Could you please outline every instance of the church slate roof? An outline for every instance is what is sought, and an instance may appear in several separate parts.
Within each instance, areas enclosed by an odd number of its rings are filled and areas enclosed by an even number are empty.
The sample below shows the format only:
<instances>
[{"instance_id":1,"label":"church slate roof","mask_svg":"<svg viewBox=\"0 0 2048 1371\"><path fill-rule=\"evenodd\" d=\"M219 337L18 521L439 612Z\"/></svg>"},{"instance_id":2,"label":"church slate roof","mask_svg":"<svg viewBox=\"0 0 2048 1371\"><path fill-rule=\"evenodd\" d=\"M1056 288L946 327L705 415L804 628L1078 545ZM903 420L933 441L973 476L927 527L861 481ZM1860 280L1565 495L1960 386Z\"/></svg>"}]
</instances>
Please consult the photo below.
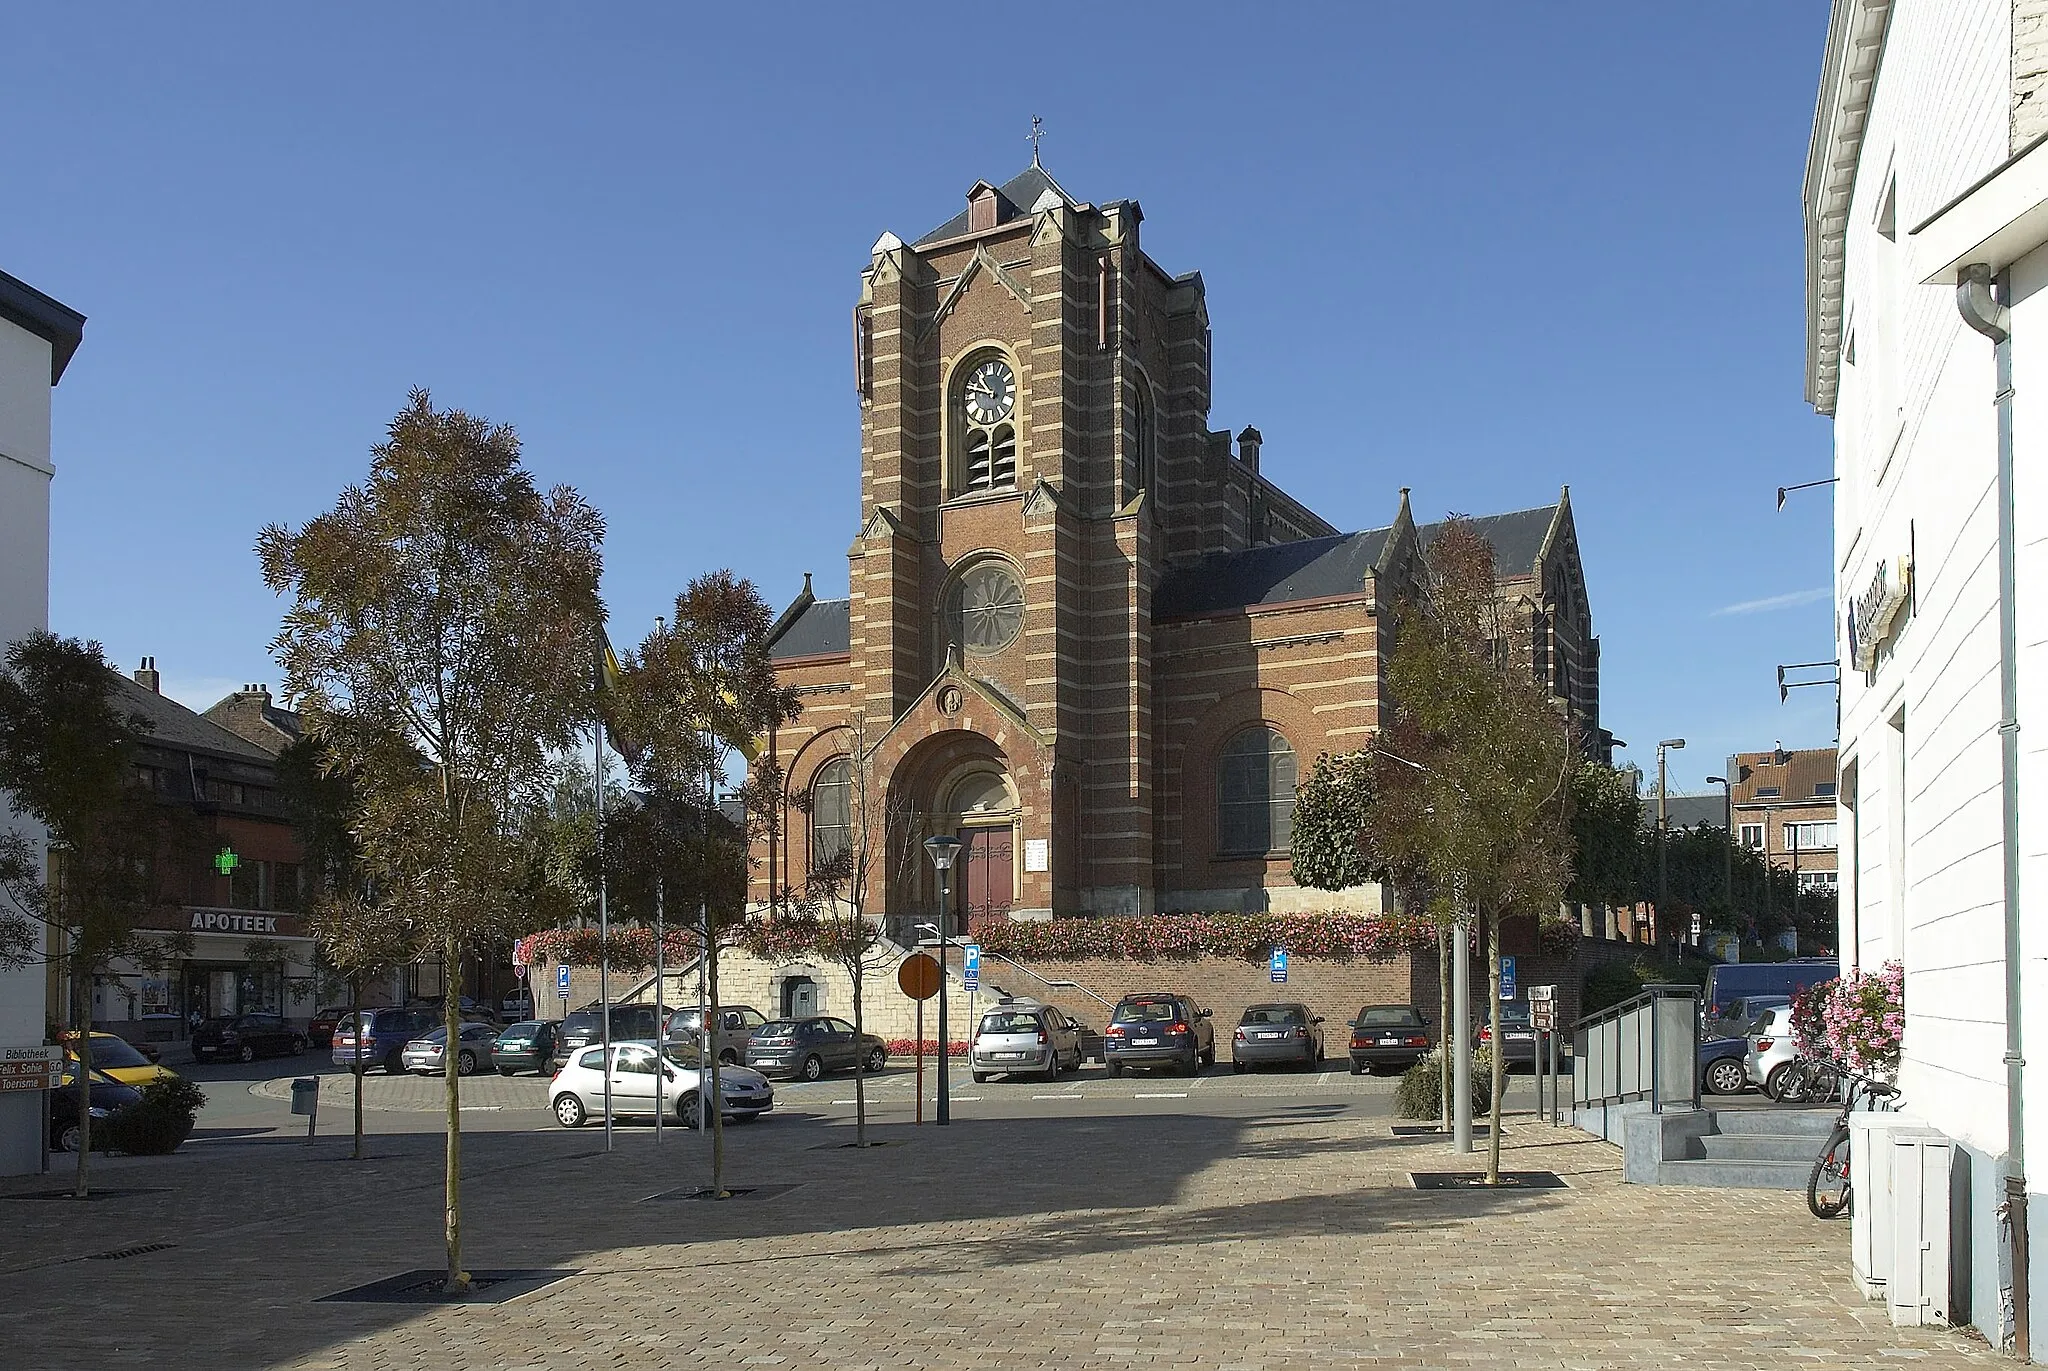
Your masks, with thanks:
<instances>
[{"instance_id":1,"label":"church slate roof","mask_svg":"<svg viewBox=\"0 0 2048 1371\"><path fill-rule=\"evenodd\" d=\"M850 599L813 600L802 608L785 624L770 645L771 660L782 660L828 654L844 654L850 652Z\"/></svg>"},{"instance_id":2,"label":"church slate roof","mask_svg":"<svg viewBox=\"0 0 2048 1371\"><path fill-rule=\"evenodd\" d=\"M1027 214L1048 189L1071 203L1071 199L1040 166L1034 164L998 188L998 225ZM960 236L969 232L969 210L964 209L943 224L919 238L913 246L921 246Z\"/></svg>"},{"instance_id":3,"label":"church slate roof","mask_svg":"<svg viewBox=\"0 0 2048 1371\"><path fill-rule=\"evenodd\" d=\"M1263 546L1239 552L1217 555L1168 571L1154 593L1154 619L1190 617L1260 605L1268 605L1360 592L1368 570L1377 563L1392 529L1373 530Z\"/></svg>"},{"instance_id":4,"label":"church slate roof","mask_svg":"<svg viewBox=\"0 0 2048 1371\"><path fill-rule=\"evenodd\" d=\"M1392 527L1264 546L1215 556L1167 571L1154 594L1154 619L1184 618L1361 592L1367 571L1375 567L1392 531ZM1531 573L1560 508L1554 505L1469 520L1493 544L1497 569L1501 575L1526 575ZM1437 522L1416 529L1425 548L1447 527Z\"/></svg>"}]
</instances>

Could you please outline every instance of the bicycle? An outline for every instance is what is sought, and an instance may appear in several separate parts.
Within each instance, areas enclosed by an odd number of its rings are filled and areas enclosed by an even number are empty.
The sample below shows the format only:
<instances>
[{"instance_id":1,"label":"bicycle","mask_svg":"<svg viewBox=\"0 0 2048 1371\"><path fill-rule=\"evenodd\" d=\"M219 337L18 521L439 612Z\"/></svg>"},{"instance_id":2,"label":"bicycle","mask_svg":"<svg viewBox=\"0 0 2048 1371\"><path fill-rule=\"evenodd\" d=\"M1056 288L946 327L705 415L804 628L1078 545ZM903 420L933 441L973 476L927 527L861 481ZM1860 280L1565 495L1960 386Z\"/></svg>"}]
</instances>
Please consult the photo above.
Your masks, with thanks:
<instances>
[{"instance_id":1,"label":"bicycle","mask_svg":"<svg viewBox=\"0 0 2048 1371\"><path fill-rule=\"evenodd\" d=\"M1800 1056L1793 1061L1775 1068L1763 1086L1766 1096L1782 1103L1792 1104L1825 1102L1832 1099L1841 1086L1840 1071L1836 1064L1823 1058Z\"/></svg>"},{"instance_id":2,"label":"bicycle","mask_svg":"<svg viewBox=\"0 0 2048 1371\"><path fill-rule=\"evenodd\" d=\"M1821 1219L1836 1219L1851 1210L1852 1196L1850 1173L1850 1118L1860 1097L1865 1103L1891 1110L1897 1107L1898 1087L1829 1063L1840 1080L1847 1082L1842 1110L1823 1148L1814 1163L1806 1189L1807 1204L1814 1216Z\"/></svg>"}]
</instances>

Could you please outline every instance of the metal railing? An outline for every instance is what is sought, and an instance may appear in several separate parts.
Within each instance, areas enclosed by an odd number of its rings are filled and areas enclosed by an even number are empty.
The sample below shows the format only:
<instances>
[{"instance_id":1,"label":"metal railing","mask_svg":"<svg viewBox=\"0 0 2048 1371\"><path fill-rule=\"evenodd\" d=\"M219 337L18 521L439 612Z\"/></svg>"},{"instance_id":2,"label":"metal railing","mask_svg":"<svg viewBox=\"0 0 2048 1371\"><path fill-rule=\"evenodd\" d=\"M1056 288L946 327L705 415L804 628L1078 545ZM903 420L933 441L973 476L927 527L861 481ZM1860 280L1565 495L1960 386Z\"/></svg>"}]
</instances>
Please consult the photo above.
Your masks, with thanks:
<instances>
[{"instance_id":1,"label":"metal railing","mask_svg":"<svg viewBox=\"0 0 2048 1371\"><path fill-rule=\"evenodd\" d=\"M1046 978L1010 956L984 951L982 955L985 961L999 961L1019 971L1048 988L1073 990L1089 997L1107 1009L1114 1010L1116 1002L1073 980Z\"/></svg>"},{"instance_id":2,"label":"metal railing","mask_svg":"<svg viewBox=\"0 0 2048 1371\"><path fill-rule=\"evenodd\" d=\"M1573 1107L1578 1108L1648 1101L1652 1112L1661 1112L1668 1105L1698 1108L1699 989L1689 985L1649 985L1633 998L1580 1019L1574 1029Z\"/></svg>"}]
</instances>

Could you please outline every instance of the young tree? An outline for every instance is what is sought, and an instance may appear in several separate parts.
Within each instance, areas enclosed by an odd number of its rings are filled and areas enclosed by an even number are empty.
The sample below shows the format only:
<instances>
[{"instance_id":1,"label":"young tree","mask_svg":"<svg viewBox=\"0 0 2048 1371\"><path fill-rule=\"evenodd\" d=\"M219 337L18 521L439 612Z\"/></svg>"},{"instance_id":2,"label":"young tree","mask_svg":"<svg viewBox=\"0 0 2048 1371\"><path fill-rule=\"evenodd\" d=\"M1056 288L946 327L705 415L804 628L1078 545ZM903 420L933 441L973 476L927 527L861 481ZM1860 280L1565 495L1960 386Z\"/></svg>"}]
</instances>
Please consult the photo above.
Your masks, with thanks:
<instances>
[{"instance_id":1,"label":"young tree","mask_svg":"<svg viewBox=\"0 0 2048 1371\"><path fill-rule=\"evenodd\" d=\"M569 750L594 709L592 664L603 618L599 592L603 519L568 486L542 492L522 467L516 434L457 410L438 411L425 391L415 391L375 450L367 483L345 489L334 508L296 531L275 525L262 530L257 547L266 583L294 600L272 649L313 733L361 787L362 811L356 830L378 903L411 922L423 950L439 952L445 977L444 1018L451 1045L460 1034L458 970L470 949L498 942L530 918L519 897L531 881L532 848L521 840L518 815L549 784L555 757ZM459 1075L446 1072L445 1243L450 1293L470 1286L461 1262Z\"/></svg>"},{"instance_id":2,"label":"young tree","mask_svg":"<svg viewBox=\"0 0 2048 1371\"><path fill-rule=\"evenodd\" d=\"M623 660L612 698L613 727L631 742L630 773L650 812L663 823L677 823L692 808L703 814L695 829L704 850L696 889L682 892L697 899L707 991L707 1024L719 1023L718 951L736 941L744 927L749 838L767 831L780 819L780 777L771 761L759 760L736 794L747 820L742 829L721 821L716 809L717 783L735 754L752 755L758 739L799 715L795 691L778 683L767 650L773 615L752 583L718 570L693 579L675 601L673 619L657 627ZM722 1195L724 1144L719 1072L713 1059L704 1063L713 1159L712 1192Z\"/></svg>"},{"instance_id":3,"label":"young tree","mask_svg":"<svg viewBox=\"0 0 2048 1371\"><path fill-rule=\"evenodd\" d=\"M155 968L190 950L190 935L142 934L137 928L153 911L173 904L161 896L160 873L193 859L197 852L190 826L135 782L135 744L151 730L146 718L121 711L115 697L114 675L97 644L36 632L9 646L0 680L0 786L15 810L39 822L49 834L48 871L39 847L11 829L0 837L0 958L15 966L43 958L47 946L69 988L81 1131L73 1193L87 1198L91 1147L92 986L118 960Z\"/></svg>"},{"instance_id":4,"label":"young tree","mask_svg":"<svg viewBox=\"0 0 2048 1371\"><path fill-rule=\"evenodd\" d=\"M1360 838L1373 860L1389 868L1421 873L1440 923L1474 909L1486 933L1491 1041L1500 1044L1500 928L1503 917L1523 912L1551 919L1571 875L1571 783L1581 757L1566 721L1530 668L1526 627L1513 619L1498 593L1491 546L1466 519L1454 519L1426 553L1419 592L1400 612L1396 641L1386 669L1393 713L1375 746L1371 798ZM1491 1115L1487 1183L1498 1184L1503 1053L1491 1053Z\"/></svg>"},{"instance_id":5,"label":"young tree","mask_svg":"<svg viewBox=\"0 0 2048 1371\"><path fill-rule=\"evenodd\" d=\"M409 917L398 907L375 899L363 888L349 888L323 894L312 903L306 918L327 959L348 987L350 1019L358 1025L352 1072L354 1089L352 1159L363 1160L365 1153L363 1098L368 1056L361 1037L360 1018L363 985L374 976L390 972L415 960L419 956L418 935Z\"/></svg>"}]
</instances>

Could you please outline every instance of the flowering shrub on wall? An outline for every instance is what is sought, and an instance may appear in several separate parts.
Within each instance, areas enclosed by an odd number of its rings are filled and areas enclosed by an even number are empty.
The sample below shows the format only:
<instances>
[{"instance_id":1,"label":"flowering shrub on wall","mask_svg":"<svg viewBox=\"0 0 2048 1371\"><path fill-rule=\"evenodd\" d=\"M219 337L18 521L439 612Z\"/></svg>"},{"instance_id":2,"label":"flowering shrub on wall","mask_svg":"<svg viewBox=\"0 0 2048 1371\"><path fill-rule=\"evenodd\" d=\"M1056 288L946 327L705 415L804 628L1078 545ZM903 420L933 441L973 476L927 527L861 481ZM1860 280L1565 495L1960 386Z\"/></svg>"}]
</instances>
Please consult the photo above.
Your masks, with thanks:
<instances>
[{"instance_id":1,"label":"flowering shrub on wall","mask_svg":"<svg viewBox=\"0 0 2048 1371\"><path fill-rule=\"evenodd\" d=\"M1302 957L1387 959L1435 940L1435 927L1425 918L1408 915L1169 913L1142 917L1059 918L1049 921L1018 921L999 916L974 920L971 935L987 952L1024 959L1072 960L1093 958L1135 960L1190 959L1205 955L1262 961L1275 946Z\"/></svg>"},{"instance_id":2,"label":"flowering shrub on wall","mask_svg":"<svg viewBox=\"0 0 2048 1371\"><path fill-rule=\"evenodd\" d=\"M889 1040L885 1046L891 1058L914 1058L918 1049L917 1041L906 1038ZM964 1057L968 1055L969 1043L964 1040L957 1040L950 1043L949 1057ZM923 1054L927 1057L937 1057L938 1048L937 1039L926 1039L923 1043Z\"/></svg>"},{"instance_id":3,"label":"flowering shrub on wall","mask_svg":"<svg viewBox=\"0 0 2048 1371\"><path fill-rule=\"evenodd\" d=\"M600 965L605 946L596 929L559 928L539 931L515 941L515 958L529 966L553 964L593 967ZM651 928L630 926L610 929L610 964L613 970L631 972L651 969L654 963L655 940ZM664 941L663 953L666 965L680 968L698 956L698 940L688 929L668 929Z\"/></svg>"}]
</instances>

